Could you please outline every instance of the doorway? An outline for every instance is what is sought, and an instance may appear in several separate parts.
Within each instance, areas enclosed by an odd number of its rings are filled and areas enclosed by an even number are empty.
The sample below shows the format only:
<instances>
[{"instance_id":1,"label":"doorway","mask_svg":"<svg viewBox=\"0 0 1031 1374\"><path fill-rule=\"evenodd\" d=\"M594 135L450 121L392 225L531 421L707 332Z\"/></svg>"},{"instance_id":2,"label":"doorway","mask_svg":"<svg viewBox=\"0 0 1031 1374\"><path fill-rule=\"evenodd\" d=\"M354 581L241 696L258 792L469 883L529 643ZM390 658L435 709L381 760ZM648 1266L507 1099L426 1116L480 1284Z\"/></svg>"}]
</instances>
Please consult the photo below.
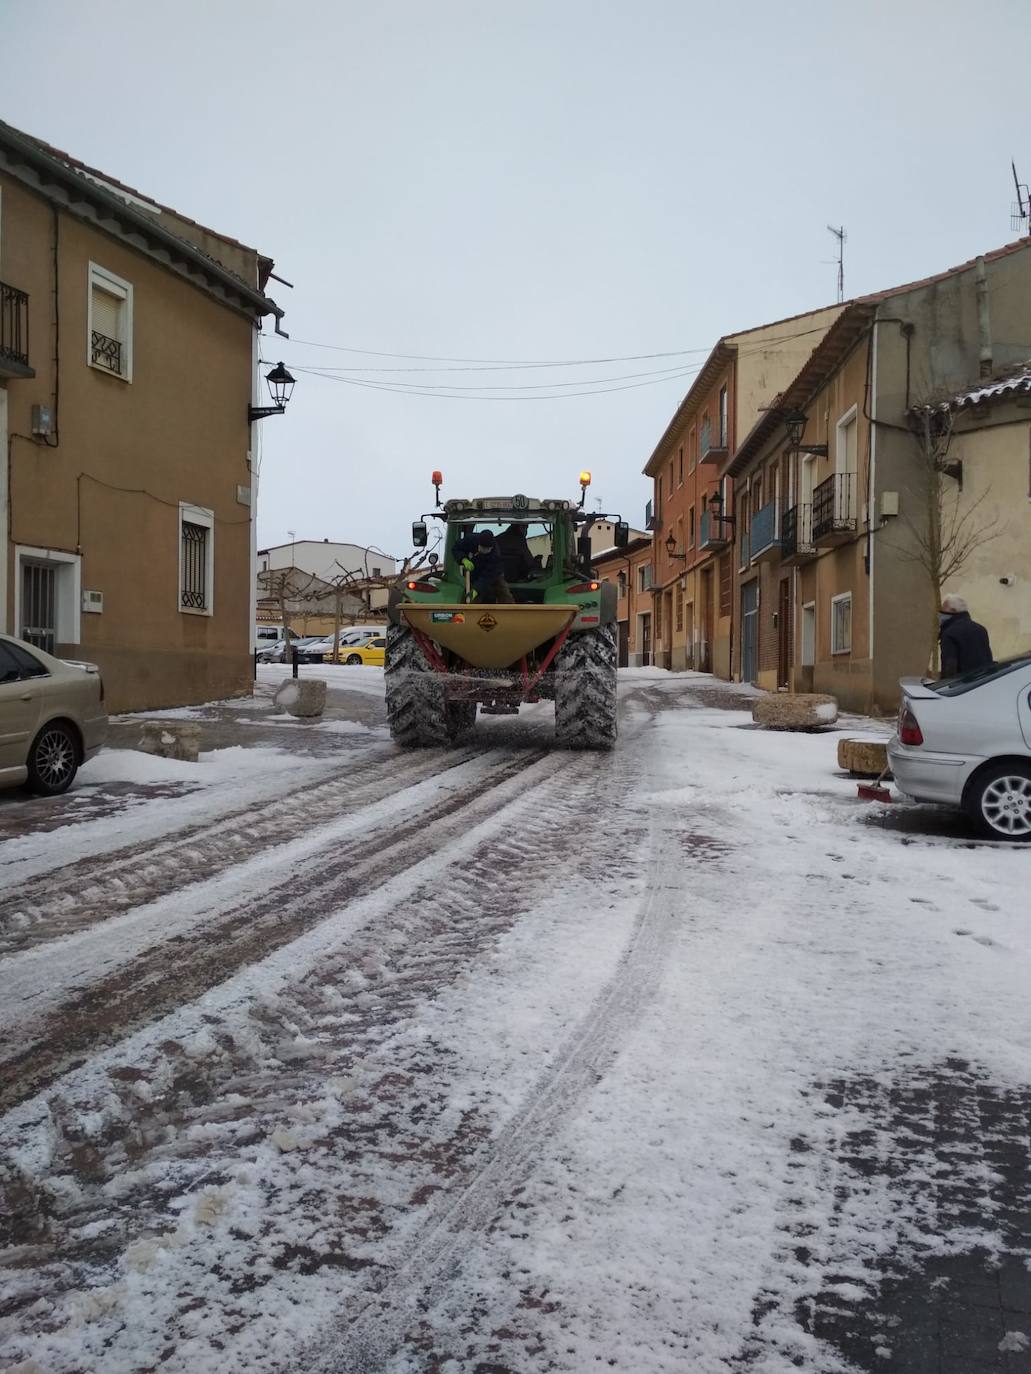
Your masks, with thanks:
<instances>
[{"instance_id":1,"label":"doorway","mask_svg":"<svg viewBox=\"0 0 1031 1374\"><path fill-rule=\"evenodd\" d=\"M640 666L650 666L652 661L652 647L651 614L642 614L639 618Z\"/></svg>"},{"instance_id":2,"label":"doorway","mask_svg":"<svg viewBox=\"0 0 1031 1374\"><path fill-rule=\"evenodd\" d=\"M754 682L757 677L758 619L758 579L743 585L741 589L742 643L742 655L741 678L742 682Z\"/></svg>"},{"instance_id":3,"label":"doorway","mask_svg":"<svg viewBox=\"0 0 1031 1374\"><path fill-rule=\"evenodd\" d=\"M789 578L782 578L779 584L778 607L778 666L777 687L786 688L790 685L791 653L792 636L791 631L791 619L792 609L791 584Z\"/></svg>"},{"instance_id":4,"label":"doorway","mask_svg":"<svg viewBox=\"0 0 1031 1374\"><path fill-rule=\"evenodd\" d=\"M618 667L627 668L629 661L629 624L627 620L618 621Z\"/></svg>"},{"instance_id":5,"label":"doorway","mask_svg":"<svg viewBox=\"0 0 1031 1374\"><path fill-rule=\"evenodd\" d=\"M704 569L701 580L702 618L699 670L708 673L712 673L714 628L713 613L713 587L712 566Z\"/></svg>"}]
</instances>

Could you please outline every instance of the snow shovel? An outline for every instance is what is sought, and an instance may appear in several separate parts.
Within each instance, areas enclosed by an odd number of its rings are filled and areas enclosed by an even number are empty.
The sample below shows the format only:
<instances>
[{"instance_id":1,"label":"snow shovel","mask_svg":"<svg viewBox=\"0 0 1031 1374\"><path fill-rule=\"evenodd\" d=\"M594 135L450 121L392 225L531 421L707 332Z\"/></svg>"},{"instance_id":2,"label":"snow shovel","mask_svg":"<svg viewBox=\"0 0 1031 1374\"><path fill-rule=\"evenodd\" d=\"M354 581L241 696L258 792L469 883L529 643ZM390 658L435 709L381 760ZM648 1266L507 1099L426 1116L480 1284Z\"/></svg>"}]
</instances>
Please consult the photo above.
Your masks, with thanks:
<instances>
[{"instance_id":1,"label":"snow shovel","mask_svg":"<svg viewBox=\"0 0 1031 1374\"><path fill-rule=\"evenodd\" d=\"M860 800L887 803L891 803L892 799L890 789L882 785L883 781L890 771L890 765L885 768L873 783L865 782L858 784L858 796Z\"/></svg>"}]
</instances>

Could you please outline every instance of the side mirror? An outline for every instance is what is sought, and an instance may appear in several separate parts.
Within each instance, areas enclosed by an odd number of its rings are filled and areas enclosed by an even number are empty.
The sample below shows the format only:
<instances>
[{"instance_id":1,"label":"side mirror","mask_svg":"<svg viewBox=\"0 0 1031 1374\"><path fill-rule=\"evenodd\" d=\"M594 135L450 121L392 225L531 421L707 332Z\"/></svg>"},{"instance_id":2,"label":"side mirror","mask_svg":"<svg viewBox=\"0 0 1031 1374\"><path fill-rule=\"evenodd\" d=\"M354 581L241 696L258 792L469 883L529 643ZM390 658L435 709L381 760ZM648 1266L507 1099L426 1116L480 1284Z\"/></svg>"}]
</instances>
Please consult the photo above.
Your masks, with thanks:
<instances>
[{"instance_id":1,"label":"side mirror","mask_svg":"<svg viewBox=\"0 0 1031 1374\"><path fill-rule=\"evenodd\" d=\"M414 546L421 548L426 546L428 542L428 531L426 523L422 521L413 522L412 529L412 541Z\"/></svg>"},{"instance_id":2,"label":"side mirror","mask_svg":"<svg viewBox=\"0 0 1031 1374\"><path fill-rule=\"evenodd\" d=\"M430 566L431 567L435 567L439 560L439 556L435 551L429 553L427 556L427 560Z\"/></svg>"},{"instance_id":3,"label":"side mirror","mask_svg":"<svg viewBox=\"0 0 1031 1374\"><path fill-rule=\"evenodd\" d=\"M628 544L630 531L628 522L617 522L614 533L614 546L622 548Z\"/></svg>"},{"instance_id":4,"label":"side mirror","mask_svg":"<svg viewBox=\"0 0 1031 1374\"><path fill-rule=\"evenodd\" d=\"M581 534L577 542L578 556L580 562L585 565L589 565L592 557L592 546L589 534Z\"/></svg>"}]
</instances>

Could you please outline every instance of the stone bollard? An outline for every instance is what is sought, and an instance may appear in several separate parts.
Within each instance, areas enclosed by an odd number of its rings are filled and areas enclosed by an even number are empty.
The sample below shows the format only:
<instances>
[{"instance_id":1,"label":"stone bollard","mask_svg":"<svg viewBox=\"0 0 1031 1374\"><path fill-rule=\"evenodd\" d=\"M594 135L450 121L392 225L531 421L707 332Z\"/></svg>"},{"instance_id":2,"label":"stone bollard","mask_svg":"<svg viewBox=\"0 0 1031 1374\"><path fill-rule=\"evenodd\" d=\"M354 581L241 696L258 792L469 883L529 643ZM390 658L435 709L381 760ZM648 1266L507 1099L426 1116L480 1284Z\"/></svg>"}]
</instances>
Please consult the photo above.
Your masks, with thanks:
<instances>
[{"instance_id":1,"label":"stone bollard","mask_svg":"<svg viewBox=\"0 0 1031 1374\"><path fill-rule=\"evenodd\" d=\"M275 693L274 702L277 707L298 718L312 718L322 716L325 704L327 683L322 679L306 678L288 680L282 683Z\"/></svg>"},{"instance_id":2,"label":"stone bollard","mask_svg":"<svg viewBox=\"0 0 1031 1374\"><path fill-rule=\"evenodd\" d=\"M839 767L856 777L869 778L878 778L887 769L887 742L864 739L851 739L843 738L838 741L837 750L837 759Z\"/></svg>"},{"instance_id":3,"label":"stone bollard","mask_svg":"<svg viewBox=\"0 0 1031 1374\"><path fill-rule=\"evenodd\" d=\"M838 716L838 705L836 699L829 695L773 693L755 700L752 710L753 721L769 729L799 731L810 731L834 724Z\"/></svg>"},{"instance_id":4,"label":"stone bollard","mask_svg":"<svg viewBox=\"0 0 1031 1374\"><path fill-rule=\"evenodd\" d=\"M136 747L139 751L166 758L189 762L198 762L200 738L200 727L195 724L172 721L143 721L141 727L141 737Z\"/></svg>"}]
</instances>

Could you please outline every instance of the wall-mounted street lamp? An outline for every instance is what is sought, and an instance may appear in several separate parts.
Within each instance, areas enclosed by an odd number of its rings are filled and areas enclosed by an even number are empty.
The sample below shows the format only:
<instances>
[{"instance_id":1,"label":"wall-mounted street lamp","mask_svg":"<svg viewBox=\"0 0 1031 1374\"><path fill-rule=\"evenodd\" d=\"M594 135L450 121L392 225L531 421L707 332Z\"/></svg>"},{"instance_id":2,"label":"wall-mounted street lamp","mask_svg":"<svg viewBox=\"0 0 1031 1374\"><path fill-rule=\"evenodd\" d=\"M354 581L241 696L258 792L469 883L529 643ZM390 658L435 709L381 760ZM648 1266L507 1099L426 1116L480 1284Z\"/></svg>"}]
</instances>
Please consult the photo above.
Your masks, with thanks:
<instances>
[{"instance_id":1,"label":"wall-mounted street lamp","mask_svg":"<svg viewBox=\"0 0 1031 1374\"><path fill-rule=\"evenodd\" d=\"M707 510L711 518L715 523L728 525L733 530L736 526L736 516L723 514L723 495L718 491L709 497L707 504Z\"/></svg>"},{"instance_id":2,"label":"wall-mounted street lamp","mask_svg":"<svg viewBox=\"0 0 1031 1374\"><path fill-rule=\"evenodd\" d=\"M792 450L819 456L825 456L829 453L827 443L806 445L801 442L808 420L807 414L800 410L794 409L782 412L782 417L787 431L789 444Z\"/></svg>"},{"instance_id":3,"label":"wall-mounted street lamp","mask_svg":"<svg viewBox=\"0 0 1031 1374\"><path fill-rule=\"evenodd\" d=\"M280 361L266 376L266 381L274 403L272 406L260 407L248 406L248 423L271 416L285 413L286 405L290 399L296 381Z\"/></svg>"},{"instance_id":4,"label":"wall-mounted street lamp","mask_svg":"<svg viewBox=\"0 0 1031 1374\"><path fill-rule=\"evenodd\" d=\"M674 534L671 530L664 545L669 559L679 558L687 562L687 553L676 551L676 542Z\"/></svg>"}]
</instances>

